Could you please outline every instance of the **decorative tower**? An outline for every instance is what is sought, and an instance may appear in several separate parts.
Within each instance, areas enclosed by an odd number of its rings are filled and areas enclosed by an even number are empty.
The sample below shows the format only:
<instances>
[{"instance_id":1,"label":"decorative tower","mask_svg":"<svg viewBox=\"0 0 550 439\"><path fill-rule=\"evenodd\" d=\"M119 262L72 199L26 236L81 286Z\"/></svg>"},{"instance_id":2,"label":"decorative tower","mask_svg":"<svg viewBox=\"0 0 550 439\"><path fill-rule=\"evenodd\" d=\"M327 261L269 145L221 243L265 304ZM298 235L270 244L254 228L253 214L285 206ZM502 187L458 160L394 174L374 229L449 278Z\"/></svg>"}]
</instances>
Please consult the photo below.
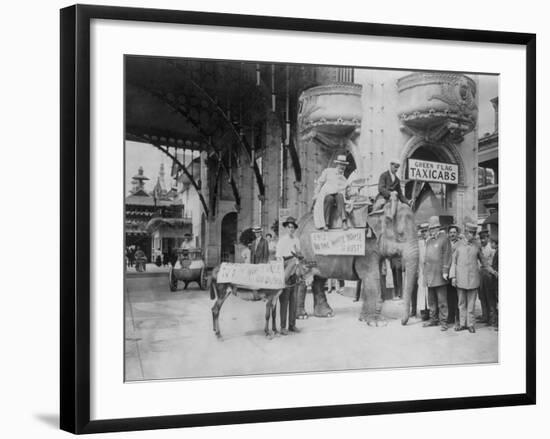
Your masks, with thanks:
<instances>
[{"instance_id":1,"label":"decorative tower","mask_svg":"<svg viewBox=\"0 0 550 439\"><path fill-rule=\"evenodd\" d=\"M161 163L159 172L158 181L160 187L165 194L167 192L165 180L165 174L164 165L165 164Z\"/></svg>"},{"instance_id":2,"label":"decorative tower","mask_svg":"<svg viewBox=\"0 0 550 439\"><path fill-rule=\"evenodd\" d=\"M160 166L159 174L157 178L157 181L154 187L153 192L153 196L158 199L165 199L167 194L166 186L165 181L165 177L164 164L161 163Z\"/></svg>"},{"instance_id":3,"label":"decorative tower","mask_svg":"<svg viewBox=\"0 0 550 439\"><path fill-rule=\"evenodd\" d=\"M143 167L141 165L138 170L138 174L132 177L132 195L148 195L145 191L145 180L149 180L149 178L144 175Z\"/></svg>"}]
</instances>

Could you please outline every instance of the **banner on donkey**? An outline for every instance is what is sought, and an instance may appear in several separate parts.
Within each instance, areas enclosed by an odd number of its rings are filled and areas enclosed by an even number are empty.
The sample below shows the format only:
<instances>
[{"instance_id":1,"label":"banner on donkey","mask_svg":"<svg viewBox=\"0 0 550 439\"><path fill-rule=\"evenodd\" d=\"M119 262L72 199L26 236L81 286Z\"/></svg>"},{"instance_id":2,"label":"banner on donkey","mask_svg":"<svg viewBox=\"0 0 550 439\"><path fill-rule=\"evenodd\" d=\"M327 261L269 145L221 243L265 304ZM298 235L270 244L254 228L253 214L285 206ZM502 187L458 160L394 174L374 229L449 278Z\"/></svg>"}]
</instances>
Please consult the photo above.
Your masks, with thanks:
<instances>
[{"instance_id":1,"label":"banner on donkey","mask_svg":"<svg viewBox=\"0 0 550 439\"><path fill-rule=\"evenodd\" d=\"M227 263L222 263L217 276L217 283L231 283L243 288L254 289L279 289L285 287L285 278L283 262L278 261L273 263L263 264Z\"/></svg>"},{"instance_id":2,"label":"banner on donkey","mask_svg":"<svg viewBox=\"0 0 550 439\"><path fill-rule=\"evenodd\" d=\"M311 234L312 245L314 253L318 255L365 255L365 229L336 230L331 230L324 232L316 232Z\"/></svg>"}]
</instances>

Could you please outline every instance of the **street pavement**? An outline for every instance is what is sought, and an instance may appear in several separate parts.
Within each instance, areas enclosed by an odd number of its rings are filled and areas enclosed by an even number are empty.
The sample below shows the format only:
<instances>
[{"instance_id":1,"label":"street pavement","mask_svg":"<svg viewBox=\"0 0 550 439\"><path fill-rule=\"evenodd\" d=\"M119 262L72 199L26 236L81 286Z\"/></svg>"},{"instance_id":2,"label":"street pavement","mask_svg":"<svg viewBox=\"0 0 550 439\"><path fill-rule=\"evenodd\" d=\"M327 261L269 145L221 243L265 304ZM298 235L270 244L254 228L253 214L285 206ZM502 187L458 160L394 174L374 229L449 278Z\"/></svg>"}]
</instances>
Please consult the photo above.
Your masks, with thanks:
<instances>
[{"instance_id":1,"label":"street pavement","mask_svg":"<svg viewBox=\"0 0 550 439\"><path fill-rule=\"evenodd\" d=\"M158 275L165 274L167 275L169 271L170 265L163 266L161 265L160 267L153 263L146 263L146 270L143 272L137 272L135 266L126 268L126 272L128 277L147 277L153 275Z\"/></svg>"},{"instance_id":2,"label":"street pavement","mask_svg":"<svg viewBox=\"0 0 550 439\"><path fill-rule=\"evenodd\" d=\"M353 288L347 287L344 295L333 293L326 296L336 315L332 318L311 318L297 321L300 333L268 339L263 332L265 308L265 301L246 301L234 296L227 298L220 314L221 340L213 334L211 310L213 304L208 291L199 290L193 283L187 291L180 282L176 292L169 291L167 274L157 273L149 276L129 276L126 281L125 302L125 381L279 373L287 373L382 368L454 365L498 362L498 333L486 325L477 325L477 333L448 331L442 333L438 327L423 328L421 319L412 319L407 326L402 326L398 319L391 317L385 327L371 327L358 320L361 304L352 300ZM383 308L396 317L400 302L388 301ZM306 310L312 312L312 295L307 293Z\"/></svg>"}]
</instances>

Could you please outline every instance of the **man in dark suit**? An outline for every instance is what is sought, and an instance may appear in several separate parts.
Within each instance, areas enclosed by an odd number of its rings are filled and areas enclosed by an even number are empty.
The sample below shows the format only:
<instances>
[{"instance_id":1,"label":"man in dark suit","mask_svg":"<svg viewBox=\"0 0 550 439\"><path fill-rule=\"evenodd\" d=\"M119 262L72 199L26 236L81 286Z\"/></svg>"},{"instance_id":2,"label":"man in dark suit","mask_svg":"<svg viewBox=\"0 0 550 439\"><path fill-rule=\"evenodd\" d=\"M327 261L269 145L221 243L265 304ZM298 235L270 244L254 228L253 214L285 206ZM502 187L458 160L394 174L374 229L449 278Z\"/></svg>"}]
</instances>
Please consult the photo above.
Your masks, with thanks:
<instances>
[{"instance_id":1,"label":"man in dark suit","mask_svg":"<svg viewBox=\"0 0 550 439\"><path fill-rule=\"evenodd\" d=\"M373 208L373 210L380 210L390 199L392 192L394 192L398 200L406 204L410 204L410 201L403 195L400 180L397 175L397 172L400 166L399 162L396 160L390 160L390 169L384 172L380 176L378 186L379 193Z\"/></svg>"},{"instance_id":2,"label":"man in dark suit","mask_svg":"<svg viewBox=\"0 0 550 439\"><path fill-rule=\"evenodd\" d=\"M250 263L255 264L268 263L269 259L269 244L267 240L262 236L262 229L260 226L256 226L252 229L256 235L256 239L251 243L251 248Z\"/></svg>"},{"instance_id":3,"label":"man in dark suit","mask_svg":"<svg viewBox=\"0 0 550 439\"><path fill-rule=\"evenodd\" d=\"M440 233L441 228L438 216L432 216L429 221L428 231L430 236L426 242L423 271L425 284L428 288L428 303L430 310L430 321L422 325L425 327L440 325L440 329L445 332L448 328L448 314L447 287L452 253L451 244L445 233Z\"/></svg>"}]
</instances>

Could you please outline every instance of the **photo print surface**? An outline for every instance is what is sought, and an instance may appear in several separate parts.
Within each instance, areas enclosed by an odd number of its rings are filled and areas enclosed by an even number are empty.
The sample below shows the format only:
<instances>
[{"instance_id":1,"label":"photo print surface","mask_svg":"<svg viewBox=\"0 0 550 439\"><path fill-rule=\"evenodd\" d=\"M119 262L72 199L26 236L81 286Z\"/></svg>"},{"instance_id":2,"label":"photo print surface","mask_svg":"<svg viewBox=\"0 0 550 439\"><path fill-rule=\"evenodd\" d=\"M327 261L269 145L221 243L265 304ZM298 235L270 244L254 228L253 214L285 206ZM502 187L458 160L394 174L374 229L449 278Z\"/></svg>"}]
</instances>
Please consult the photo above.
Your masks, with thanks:
<instances>
[{"instance_id":1,"label":"photo print surface","mask_svg":"<svg viewBox=\"0 0 550 439\"><path fill-rule=\"evenodd\" d=\"M131 381L443 366L498 363L498 74L443 72L264 62L153 57L126 55L124 59L125 119L125 243L123 253L125 264L125 381Z\"/></svg>"}]
</instances>

